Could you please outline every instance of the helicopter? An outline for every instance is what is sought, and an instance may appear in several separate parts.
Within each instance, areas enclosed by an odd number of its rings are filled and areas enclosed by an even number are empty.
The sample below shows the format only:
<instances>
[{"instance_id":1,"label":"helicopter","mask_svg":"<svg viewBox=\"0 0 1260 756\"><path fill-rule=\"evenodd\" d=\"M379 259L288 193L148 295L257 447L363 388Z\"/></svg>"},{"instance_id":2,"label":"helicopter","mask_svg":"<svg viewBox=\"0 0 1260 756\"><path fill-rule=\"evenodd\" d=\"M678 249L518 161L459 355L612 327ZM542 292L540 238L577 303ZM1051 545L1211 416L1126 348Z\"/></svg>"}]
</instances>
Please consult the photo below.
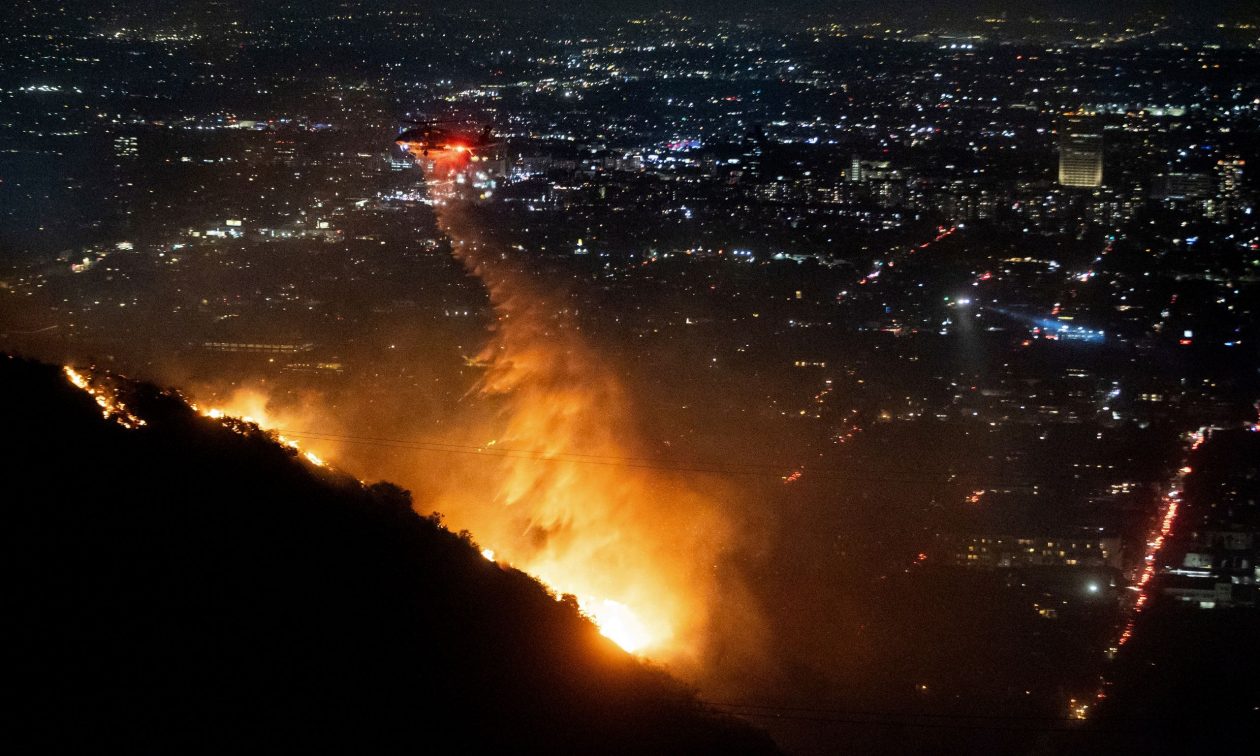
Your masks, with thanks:
<instances>
[{"instance_id":1,"label":"helicopter","mask_svg":"<svg viewBox=\"0 0 1260 756\"><path fill-rule=\"evenodd\" d=\"M430 120L407 122L407 127L398 134L394 141L418 157L435 158L447 156L456 156L466 159L502 143L494 139L491 126L486 126L479 131L451 121Z\"/></svg>"}]
</instances>

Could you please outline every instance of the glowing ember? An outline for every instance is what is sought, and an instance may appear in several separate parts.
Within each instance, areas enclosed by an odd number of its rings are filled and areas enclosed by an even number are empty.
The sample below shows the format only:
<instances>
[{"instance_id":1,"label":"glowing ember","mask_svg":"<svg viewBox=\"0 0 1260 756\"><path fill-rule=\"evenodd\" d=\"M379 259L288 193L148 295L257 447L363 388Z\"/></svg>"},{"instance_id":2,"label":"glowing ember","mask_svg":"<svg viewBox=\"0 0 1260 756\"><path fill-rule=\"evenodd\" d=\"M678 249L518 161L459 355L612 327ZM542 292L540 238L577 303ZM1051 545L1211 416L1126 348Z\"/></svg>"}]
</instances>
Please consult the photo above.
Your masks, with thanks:
<instances>
[{"instance_id":1,"label":"glowing ember","mask_svg":"<svg viewBox=\"0 0 1260 756\"><path fill-rule=\"evenodd\" d=\"M63 369L69 380L73 385L80 389L91 393L89 381L70 366L65 366Z\"/></svg>"},{"instance_id":2,"label":"glowing ember","mask_svg":"<svg viewBox=\"0 0 1260 756\"><path fill-rule=\"evenodd\" d=\"M299 442L280 430L285 427L301 427L306 424L300 411L290 412L274 411L266 395L259 391L248 389L243 389L235 392L224 400L224 406L203 407L193 402L190 407L204 417L219 421L226 428L240 434L246 434L260 430L268 432L273 440L285 447L299 453L306 461L317 467L328 467L322 448L318 452L303 448Z\"/></svg>"},{"instance_id":3,"label":"glowing ember","mask_svg":"<svg viewBox=\"0 0 1260 756\"><path fill-rule=\"evenodd\" d=\"M70 366L64 366L63 371L70 383L91 396L101 409L104 419L113 420L123 427L129 429L137 428L148 424L144 420L131 413L126 406L117 396L116 392L105 388L99 388L93 385L90 379Z\"/></svg>"}]
</instances>

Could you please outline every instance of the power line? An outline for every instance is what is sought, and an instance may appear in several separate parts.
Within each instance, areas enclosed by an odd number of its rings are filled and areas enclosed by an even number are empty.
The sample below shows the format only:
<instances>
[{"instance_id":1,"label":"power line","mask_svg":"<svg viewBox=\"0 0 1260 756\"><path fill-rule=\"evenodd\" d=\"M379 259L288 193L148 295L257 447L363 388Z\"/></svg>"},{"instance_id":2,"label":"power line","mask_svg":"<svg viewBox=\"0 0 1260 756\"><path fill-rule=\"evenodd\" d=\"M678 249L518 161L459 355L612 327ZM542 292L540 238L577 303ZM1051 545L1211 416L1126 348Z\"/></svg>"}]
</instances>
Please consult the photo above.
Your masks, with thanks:
<instances>
[{"instance_id":1,"label":"power line","mask_svg":"<svg viewBox=\"0 0 1260 756\"><path fill-rule=\"evenodd\" d=\"M1048 715L1026 714L974 714L935 712L916 712L877 710L860 710L837 708L798 706L791 706L772 704L733 702L724 702L704 700L705 704L724 708L749 709L790 712L835 714L853 716L957 719L1074 722L1081 720L1072 717Z\"/></svg>"},{"instance_id":2,"label":"power line","mask_svg":"<svg viewBox=\"0 0 1260 756\"><path fill-rule=\"evenodd\" d=\"M363 436L308 430L271 429L276 433L294 438L331 441L391 448L549 462L558 462L690 473L771 477L782 480L784 472L803 468L791 463L768 463L746 462L720 464L701 461L674 463L651 458L566 452L551 452L516 448L479 446L432 440L416 440ZM877 483L963 483L984 478L985 474L978 472L943 473L935 477L919 475L860 475L805 468L805 475L854 482ZM1036 488L1036 481L1062 482L1062 478L1026 478L1020 481L986 482L986 486L992 488Z\"/></svg>"},{"instance_id":3,"label":"power line","mask_svg":"<svg viewBox=\"0 0 1260 756\"><path fill-rule=\"evenodd\" d=\"M1082 720L1073 718L1030 715L1002 715L926 713L851 710L750 704L736 704L706 701L700 701L725 713L749 718L798 721L845 725L859 725L894 728L939 729L1025 733L1030 732L1053 733L1067 733L1116 734L1115 730L1085 729L1071 724L1082 724ZM1013 724L1001 725L992 722L1008 722Z\"/></svg>"},{"instance_id":4,"label":"power line","mask_svg":"<svg viewBox=\"0 0 1260 756\"><path fill-rule=\"evenodd\" d=\"M860 725L893 728L940 729L1021 733L1077 733L1084 732L1099 733L1103 731L1060 726L1014 726L1008 727L974 723L931 722L875 719L858 719L824 716L771 713L741 712L726 712L740 716L764 719L773 719L812 722L842 725Z\"/></svg>"}]
</instances>

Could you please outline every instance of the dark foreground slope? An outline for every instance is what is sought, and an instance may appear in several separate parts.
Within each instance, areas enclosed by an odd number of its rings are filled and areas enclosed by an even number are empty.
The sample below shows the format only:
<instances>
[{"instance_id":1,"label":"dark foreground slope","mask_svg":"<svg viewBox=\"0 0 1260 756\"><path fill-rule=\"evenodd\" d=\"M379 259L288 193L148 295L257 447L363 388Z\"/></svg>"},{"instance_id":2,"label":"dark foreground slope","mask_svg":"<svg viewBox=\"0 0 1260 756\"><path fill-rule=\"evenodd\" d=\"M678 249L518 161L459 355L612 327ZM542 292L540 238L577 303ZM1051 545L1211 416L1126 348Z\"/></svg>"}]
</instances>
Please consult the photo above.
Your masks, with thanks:
<instances>
[{"instance_id":1,"label":"dark foreground slope","mask_svg":"<svg viewBox=\"0 0 1260 756\"><path fill-rule=\"evenodd\" d=\"M23 733L49 751L126 744L131 752L346 751L629 753L768 753L775 749L761 733L705 710L677 683L620 652L565 602L554 601L529 577L483 560L469 543L412 512L407 494L388 485L364 488L352 480L310 467L259 434L242 436L194 414L183 402L149 387L128 385L128 402L149 425L131 431L103 418L90 397L71 386L57 368L0 356L0 410L5 448L0 505L6 552L7 689L18 696Z\"/></svg>"}]
</instances>

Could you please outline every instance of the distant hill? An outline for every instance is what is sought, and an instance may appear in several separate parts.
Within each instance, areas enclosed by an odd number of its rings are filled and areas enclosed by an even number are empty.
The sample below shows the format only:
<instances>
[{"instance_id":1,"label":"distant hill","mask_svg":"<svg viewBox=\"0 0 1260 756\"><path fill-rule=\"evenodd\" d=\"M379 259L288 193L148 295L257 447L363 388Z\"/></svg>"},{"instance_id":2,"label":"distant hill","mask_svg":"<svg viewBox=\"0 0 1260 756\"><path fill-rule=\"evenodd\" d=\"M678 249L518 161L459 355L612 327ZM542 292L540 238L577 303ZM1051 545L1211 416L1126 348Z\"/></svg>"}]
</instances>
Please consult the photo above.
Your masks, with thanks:
<instances>
[{"instance_id":1,"label":"distant hill","mask_svg":"<svg viewBox=\"0 0 1260 756\"><path fill-rule=\"evenodd\" d=\"M144 384L119 383L129 408L148 423L132 430L104 417L90 396L71 385L59 368L0 355L0 411L5 449L0 511L6 543L7 688L18 697L17 720L37 752L308 752L758 754L777 752L765 734L706 708L680 683L627 655L598 633L571 602L557 602L527 575L483 560L470 542L413 513L408 493L386 483L367 487L345 476L312 467L261 433L238 434L197 415L178 396Z\"/></svg>"}]
</instances>

